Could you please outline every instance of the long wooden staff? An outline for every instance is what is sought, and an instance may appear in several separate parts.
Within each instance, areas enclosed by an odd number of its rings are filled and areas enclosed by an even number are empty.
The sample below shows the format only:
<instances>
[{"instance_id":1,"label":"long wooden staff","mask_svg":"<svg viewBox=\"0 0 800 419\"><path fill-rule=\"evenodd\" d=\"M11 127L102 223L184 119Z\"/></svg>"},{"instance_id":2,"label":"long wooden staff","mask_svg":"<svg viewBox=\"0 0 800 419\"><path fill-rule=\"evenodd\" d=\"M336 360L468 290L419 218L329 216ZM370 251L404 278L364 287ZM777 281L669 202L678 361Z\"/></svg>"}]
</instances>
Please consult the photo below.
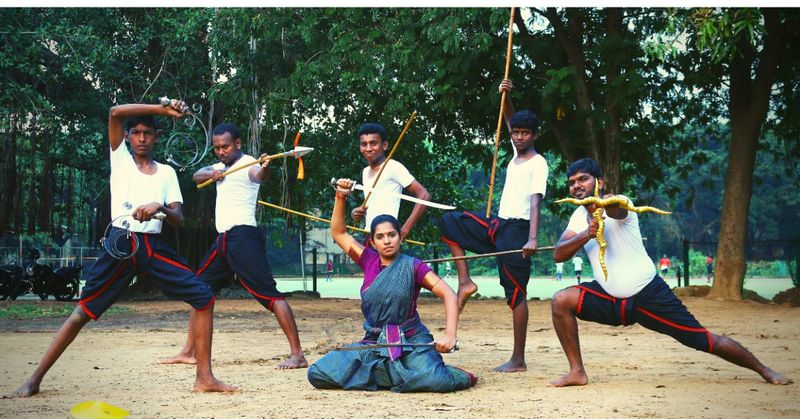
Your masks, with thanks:
<instances>
[{"instance_id":1,"label":"long wooden staff","mask_svg":"<svg viewBox=\"0 0 800 419\"><path fill-rule=\"evenodd\" d=\"M417 113L418 112L414 111L411 116L390 152L389 154L383 163L377 175L374 180L372 187L375 187L383 171L388 163L391 159L397 148L411 124ZM372 193L369 192L361 206L365 208L370 197Z\"/></svg>"},{"instance_id":2,"label":"long wooden staff","mask_svg":"<svg viewBox=\"0 0 800 419\"><path fill-rule=\"evenodd\" d=\"M231 174L257 164L260 164L267 160L279 158L293 157L298 158L314 150L313 148L307 147L295 147L294 149L287 151L262 157L248 163L230 169L222 173L221 179ZM197 185L197 189L201 189L213 183L217 182L213 178Z\"/></svg>"},{"instance_id":3,"label":"long wooden staff","mask_svg":"<svg viewBox=\"0 0 800 419\"><path fill-rule=\"evenodd\" d=\"M504 255L508 254L521 253L523 249L514 249L516 250L511 250L488 253L454 257L453 257L425 260L422 262L429 263L435 263L453 261L465 260L488 257ZM536 252L553 250L556 248L553 246L546 246L544 247L540 247L536 249Z\"/></svg>"},{"instance_id":4,"label":"long wooden staff","mask_svg":"<svg viewBox=\"0 0 800 419\"><path fill-rule=\"evenodd\" d=\"M496 168L499 146L499 141L502 129L502 123L504 115L504 108L506 96L506 91L503 91L501 97L501 103L497 126L494 148L494 153L493 162L490 179L489 191L486 215L486 218L489 218L491 214L493 190L495 183ZM512 7L510 15L507 51L504 79L509 79L510 64L512 53L512 43L515 8Z\"/></svg>"},{"instance_id":5,"label":"long wooden staff","mask_svg":"<svg viewBox=\"0 0 800 419\"><path fill-rule=\"evenodd\" d=\"M308 218L317 221L324 222L330 224L331 220L318 217L308 214L290 209L273 204L263 201L259 200L258 203L265 206L287 212L296 215ZM364 229L359 228L351 226L346 226L346 228L351 230L366 233L368 232ZM426 243L408 239L403 240L409 244L422 245Z\"/></svg>"}]
</instances>

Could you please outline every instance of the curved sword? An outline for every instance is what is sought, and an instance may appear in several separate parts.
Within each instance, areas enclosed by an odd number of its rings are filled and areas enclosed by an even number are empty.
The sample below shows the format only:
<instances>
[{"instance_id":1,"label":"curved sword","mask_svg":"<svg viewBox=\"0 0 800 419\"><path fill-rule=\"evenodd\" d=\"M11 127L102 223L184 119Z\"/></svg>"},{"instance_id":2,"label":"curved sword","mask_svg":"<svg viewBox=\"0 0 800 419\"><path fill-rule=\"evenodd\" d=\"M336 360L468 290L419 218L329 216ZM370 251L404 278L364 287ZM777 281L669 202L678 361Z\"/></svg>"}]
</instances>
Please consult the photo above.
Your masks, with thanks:
<instances>
[{"instance_id":1,"label":"curved sword","mask_svg":"<svg viewBox=\"0 0 800 419\"><path fill-rule=\"evenodd\" d=\"M412 202L435 208L447 210L453 210L457 208L455 206L447 205L428 201L404 194L399 194L354 183L352 189L360 190L366 192L377 194L379 195L395 197ZM332 186L336 187L336 178L332 178L331 181Z\"/></svg>"}]
</instances>

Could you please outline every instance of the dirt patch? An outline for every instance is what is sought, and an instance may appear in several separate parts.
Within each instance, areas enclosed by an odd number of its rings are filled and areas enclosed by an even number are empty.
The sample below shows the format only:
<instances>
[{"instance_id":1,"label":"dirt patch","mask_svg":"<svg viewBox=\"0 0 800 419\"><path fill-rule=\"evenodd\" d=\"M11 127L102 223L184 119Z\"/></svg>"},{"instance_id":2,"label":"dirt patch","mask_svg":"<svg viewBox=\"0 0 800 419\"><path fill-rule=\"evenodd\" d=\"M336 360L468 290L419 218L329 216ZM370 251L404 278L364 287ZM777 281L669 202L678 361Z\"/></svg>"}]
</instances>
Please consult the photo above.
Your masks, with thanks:
<instances>
[{"instance_id":1,"label":"dirt patch","mask_svg":"<svg viewBox=\"0 0 800 419\"><path fill-rule=\"evenodd\" d=\"M158 359L177 353L186 338L187 305L183 303L164 301L125 302L129 312L104 315L99 322L91 322L45 377L40 395L25 399L0 399L0 417L28 418L65 417L76 403L96 399L130 410L133 417L385 417L389 416L420 417L593 417L800 417L796 386L769 386L755 373L707 354L684 347L672 339L637 326L615 327L579 321L581 347L590 382L589 386L555 389L546 384L567 371L567 362L552 326L549 301L530 301L526 356L528 372L510 374L495 373L490 370L509 359L513 345L510 310L503 301L469 301L459 322L460 352L444 355L446 362L470 370L481 378L475 389L449 394L398 394L382 392L316 390L306 380L306 370L281 371L273 369L289 353L287 341L274 318L254 300L219 300L214 309L214 371L219 378L244 389L237 394L195 394L190 391L194 380L193 366L156 364ZM800 376L797 344L800 340L800 308L746 301L726 302L685 296L684 303L704 326L716 334L725 334L747 346L763 363L797 380ZM308 361L314 362L333 347L362 338L360 301L337 299L302 300L290 299ZM2 355L0 395L9 394L30 375L63 319L12 320L0 319L0 351ZM439 300L419 299L420 316L436 337L444 329L444 310Z\"/></svg>"}]
</instances>

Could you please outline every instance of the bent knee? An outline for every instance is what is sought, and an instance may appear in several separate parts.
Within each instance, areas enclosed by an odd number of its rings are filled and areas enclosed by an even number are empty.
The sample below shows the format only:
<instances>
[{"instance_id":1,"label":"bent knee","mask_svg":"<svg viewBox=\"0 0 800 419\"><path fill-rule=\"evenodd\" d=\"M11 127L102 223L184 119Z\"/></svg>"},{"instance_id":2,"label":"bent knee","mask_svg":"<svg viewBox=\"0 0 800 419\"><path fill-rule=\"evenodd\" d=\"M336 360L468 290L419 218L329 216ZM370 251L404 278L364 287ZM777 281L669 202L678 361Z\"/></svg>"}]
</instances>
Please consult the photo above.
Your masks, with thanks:
<instances>
[{"instance_id":1,"label":"bent knee","mask_svg":"<svg viewBox=\"0 0 800 419\"><path fill-rule=\"evenodd\" d=\"M555 293L552 298L551 304L551 308L553 312L566 310L574 312L577 307L580 292L576 289L572 288L566 288Z\"/></svg>"}]
</instances>

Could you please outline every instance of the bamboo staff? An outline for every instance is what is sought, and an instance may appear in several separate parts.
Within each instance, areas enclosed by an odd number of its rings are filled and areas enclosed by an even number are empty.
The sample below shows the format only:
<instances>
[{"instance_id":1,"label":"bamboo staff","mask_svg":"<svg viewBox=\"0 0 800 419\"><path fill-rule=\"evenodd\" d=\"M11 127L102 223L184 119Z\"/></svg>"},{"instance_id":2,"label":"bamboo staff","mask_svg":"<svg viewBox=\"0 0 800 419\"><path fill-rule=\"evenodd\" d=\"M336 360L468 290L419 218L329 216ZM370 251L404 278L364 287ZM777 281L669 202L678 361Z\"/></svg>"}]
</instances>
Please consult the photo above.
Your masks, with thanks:
<instances>
[{"instance_id":1,"label":"bamboo staff","mask_svg":"<svg viewBox=\"0 0 800 419\"><path fill-rule=\"evenodd\" d=\"M490 179L488 203L487 204L486 218L490 217L491 213L493 190L495 183L496 167L499 148L499 141L502 129L502 124L504 113L506 94L504 90L501 96L501 103L497 126L496 135L494 145L494 151L493 162ZM512 53L512 43L515 8L512 7L510 15L507 51L504 79L509 79L510 64Z\"/></svg>"},{"instance_id":2,"label":"bamboo staff","mask_svg":"<svg viewBox=\"0 0 800 419\"><path fill-rule=\"evenodd\" d=\"M279 158L292 157L299 158L315 149L308 147L295 147L294 149L280 153L266 156L257 159L252 162L230 169L222 173L220 180L231 174L256 164L260 164L267 160ZM215 182L213 178L197 185L197 189L201 189Z\"/></svg>"},{"instance_id":3,"label":"bamboo staff","mask_svg":"<svg viewBox=\"0 0 800 419\"><path fill-rule=\"evenodd\" d=\"M373 183L372 188L375 187L382 173L389 161L392 157L405 134L409 128L417 113L418 112L414 111L411 116L397 140L395 144L392 148L389 154L383 163ZM370 197L373 192L369 192L361 206L365 208Z\"/></svg>"},{"instance_id":4,"label":"bamboo staff","mask_svg":"<svg viewBox=\"0 0 800 419\"><path fill-rule=\"evenodd\" d=\"M444 258L425 260L422 262L429 263L435 263L453 261L465 260L488 257L504 255L508 254L521 253L524 249L514 249L516 250L511 250L480 254L463 256ZM544 247L536 248L536 252L553 250L556 248L553 246L548 246Z\"/></svg>"},{"instance_id":5,"label":"bamboo staff","mask_svg":"<svg viewBox=\"0 0 800 419\"><path fill-rule=\"evenodd\" d=\"M308 218L317 221L324 222L330 224L331 220L318 217L308 214L290 209L269 203L264 201L258 200L258 203L268 207L280 210L296 215ZM346 226L346 228L351 230L360 232L367 233L367 230L356 227L350 226ZM409 244L422 245L426 243L408 239L403 240Z\"/></svg>"}]
</instances>

